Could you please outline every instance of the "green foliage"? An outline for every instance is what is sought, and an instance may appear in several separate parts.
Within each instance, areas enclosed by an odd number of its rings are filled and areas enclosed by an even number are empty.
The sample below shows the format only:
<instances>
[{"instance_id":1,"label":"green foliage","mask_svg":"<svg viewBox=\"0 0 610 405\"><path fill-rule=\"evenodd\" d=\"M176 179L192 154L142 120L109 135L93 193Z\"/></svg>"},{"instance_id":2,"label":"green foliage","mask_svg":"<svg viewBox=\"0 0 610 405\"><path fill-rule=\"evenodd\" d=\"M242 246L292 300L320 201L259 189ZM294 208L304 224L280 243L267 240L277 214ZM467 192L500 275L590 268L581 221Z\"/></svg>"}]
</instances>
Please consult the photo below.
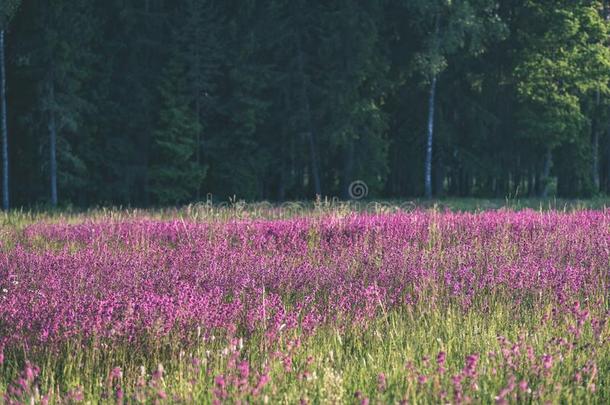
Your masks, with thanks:
<instances>
[{"instance_id":1,"label":"green foliage","mask_svg":"<svg viewBox=\"0 0 610 405\"><path fill-rule=\"evenodd\" d=\"M466 1L436 0L432 1L417 0L405 2L408 11L414 14L413 24L423 37L423 49L414 56L414 70L430 77L438 74L447 68L450 58L457 53L466 52L467 54L478 55L484 52L488 45L492 44L505 36L506 32L506 25L499 17L497 11L499 2L492 0L474 0Z\"/></svg>"},{"instance_id":2,"label":"green foliage","mask_svg":"<svg viewBox=\"0 0 610 405\"><path fill-rule=\"evenodd\" d=\"M21 0L4 0L0 5L0 29L5 29L15 13L20 6Z\"/></svg>"},{"instance_id":3,"label":"green foliage","mask_svg":"<svg viewBox=\"0 0 610 405\"><path fill-rule=\"evenodd\" d=\"M566 196L589 195L595 191L591 174L591 130L589 124L592 119L584 107L588 97L596 93L605 98L609 93L607 72L610 68L610 51L606 42L610 34L607 21L600 11L601 3L594 1L581 1L576 5L570 1L548 3L527 1L522 12L525 17L515 33L522 46L515 72L519 105L517 115L521 134L529 144L539 148L542 144L549 152L558 149L560 164L556 166L556 173L559 177L559 193Z\"/></svg>"},{"instance_id":4,"label":"green foliage","mask_svg":"<svg viewBox=\"0 0 610 405\"><path fill-rule=\"evenodd\" d=\"M530 136L541 142L549 143L552 147L578 135L586 118L581 109L582 98L589 92L599 91L603 94L609 94L607 73L610 68L610 51L605 43L609 35L608 26L599 12L599 2L583 1L575 7L573 1L553 2L553 7L545 7L545 2L530 2L526 6L527 19L523 22L528 25L516 33L526 45L522 51L521 60L516 69L518 92L524 103L523 121L525 126L529 129Z\"/></svg>"},{"instance_id":5,"label":"green foliage","mask_svg":"<svg viewBox=\"0 0 610 405\"><path fill-rule=\"evenodd\" d=\"M0 22L7 30L7 79L10 135L11 193L17 205L36 204L48 200L48 126L51 113L57 118L60 201L85 206L99 204L135 205L179 204L204 200L209 193L219 202L233 196L250 200L314 199L314 175L318 172L323 196L348 198L347 187L354 179L367 182L372 197L422 196L428 92L431 78L438 77L432 173L435 195L493 197L542 194L546 184L557 184L558 195L571 196L610 192L610 73L609 21L610 1L495 0L287 1L150 0L55 2L3 0L0 5ZM544 167L548 150L553 158L548 177Z\"/></svg>"},{"instance_id":6,"label":"green foliage","mask_svg":"<svg viewBox=\"0 0 610 405\"><path fill-rule=\"evenodd\" d=\"M37 180L45 185L43 188L46 201L48 194L49 165L48 161L49 147L48 135L52 118L54 120L57 133L58 186L60 190L65 190L64 197L78 201L79 194L89 185L85 150L79 147L91 141L88 124L96 110L95 106L89 102L88 86L92 73L92 67L98 58L92 52L92 42L97 22L93 14L92 1L83 1L75 5L65 1L56 1L52 5L45 2L38 2L38 14L23 16L28 18L28 27L15 27L16 35L27 33L16 52L17 80L22 82L26 91L31 91L34 96L27 108L18 119L25 125L21 130L27 138L36 139L37 147L34 156Z\"/></svg>"},{"instance_id":7,"label":"green foliage","mask_svg":"<svg viewBox=\"0 0 610 405\"><path fill-rule=\"evenodd\" d=\"M164 205L182 203L189 200L198 189L205 174L205 169L199 165L193 158L197 147L196 140L201 128L188 105L188 89L186 85L186 70L176 60L172 60L167 68L159 89L162 100L158 128L153 135L152 156L152 162L149 175L150 183L149 190L153 197L153 202Z\"/></svg>"}]
</instances>

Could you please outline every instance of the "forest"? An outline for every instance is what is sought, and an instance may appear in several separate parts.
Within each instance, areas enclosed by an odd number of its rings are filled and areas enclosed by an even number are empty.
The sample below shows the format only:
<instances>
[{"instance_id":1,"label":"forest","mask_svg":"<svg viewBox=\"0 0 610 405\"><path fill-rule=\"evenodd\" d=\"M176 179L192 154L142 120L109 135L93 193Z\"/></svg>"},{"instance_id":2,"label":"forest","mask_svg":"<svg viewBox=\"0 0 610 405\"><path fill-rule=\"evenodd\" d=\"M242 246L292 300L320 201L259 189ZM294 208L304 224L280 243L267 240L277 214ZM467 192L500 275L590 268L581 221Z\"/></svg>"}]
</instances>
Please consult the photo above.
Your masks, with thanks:
<instances>
[{"instance_id":1,"label":"forest","mask_svg":"<svg viewBox=\"0 0 610 405\"><path fill-rule=\"evenodd\" d=\"M121 205L139 207L181 205L211 198L278 201L311 199L320 196L349 198L348 186L357 180L367 184L369 198L553 196L582 198L610 193L610 1L560 0L147 0L1 0L0 31L3 207L42 205L81 206Z\"/></svg>"}]
</instances>

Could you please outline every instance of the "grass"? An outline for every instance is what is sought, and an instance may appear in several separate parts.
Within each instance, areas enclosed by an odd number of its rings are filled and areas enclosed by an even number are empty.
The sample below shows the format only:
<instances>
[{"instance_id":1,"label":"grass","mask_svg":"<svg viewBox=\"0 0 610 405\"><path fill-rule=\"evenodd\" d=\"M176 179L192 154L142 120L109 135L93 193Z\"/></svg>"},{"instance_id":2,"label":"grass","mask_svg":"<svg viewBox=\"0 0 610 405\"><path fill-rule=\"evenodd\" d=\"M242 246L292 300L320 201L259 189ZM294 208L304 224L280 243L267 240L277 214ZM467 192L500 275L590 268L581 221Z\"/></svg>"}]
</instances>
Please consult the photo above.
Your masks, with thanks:
<instances>
[{"instance_id":1,"label":"grass","mask_svg":"<svg viewBox=\"0 0 610 405\"><path fill-rule=\"evenodd\" d=\"M140 335L134 340L108 340L102 337L71 338L58 345L5 346L0 372L0 403L211 403L216 402L297 403L610 403L610 326L607 321L610 308L606 287L600 283L595 289L558 298L553 293L515 297L509 286L489 293L478 293L465 305L462 297L449 294L444 286L434 284L420 291L414 304L389 306L385 300L372 298L375 309L371 317L353 318L329 308L328 319L312 331L288 327L271 330L265 322L252 329L175 330L162 337ZM194 205L180 209L152 210L109 210L33 212L18 211L3 215L0 233L0 252L6 254L29 239L23 232L32 224L78 224L84 221L125 223L132 219L174 220L189 223L223 223L236 219L245 220L332 216L341 219L351 211L384 213L433 207L428 239L404 253L427 256L424 261L450 262L451 249L465 242L458 239L460 234L446 235L436 215L446 209L478 212L490 209L524 209L574 211L606 208L607 199L589 201L493 200L446 200L423 202L342 203L327 201L279 206L235 203L229 206ZM516 255L523 240L502 228L489 242L477 241L468 246L476 250L476 263L485 263L488 255L507 258ZM35 236L36 250L70 257L88 245L75 245L66 251L63 244ZM308 236L310 254L318 265L324 263L316 254L321 235L313 233ZM563 253L547 249L556 243L550 240L538 252L563 262ZM610 261L594 257L602 275L610 269ZM563 245L568 251L576 242L567 238ZM297 305L302 296L291 296L290 305ZM602 238L582 245L609 243ZM4 265L0 256L0 276ZM552 237L563 237L560 231ZM0 317L0 339L3 324Z\"/></svg>"},{"instance_id":2,"label":"grass","mask_svg":"<svg viewBox=\"0 0 610 405\"><path fill-rule=\"evenodd\" d=\"M229 386L224 393L232 402L239 399L252 402L293 403L303 400L312 403L358 403L365 399L387 403L406 401L413 403L461 402L494 403L514 375L516 385L526 380L528 389L512 389L506 400L522 402L580 403L585 402L607 403L610 398L610 347L599 342L609 339L609 329L596 338L588 327L577 340L572 341L568 329L570 320L560 319L559 325L542 319L544 312L523 311L515 314L514 309L501 304L484 316L474 311L464 313L458 306L448 306L442 310L417 309L410 312L388 314L367 325L339 329L328 327L304 338L298 331L286 335L266 348L264 336L252 336L242 345L222 338L204 340L186 354L174 341L158 351L136 355L125 347L110 348L105 352L88 348L68 348L62 353L48 353L38 382L44 393L81 391L87 401L112 402L118 386L132 395L131 402L140 394L143 403L164 399L168 402L209 403L224 396L214 394L213 387L219 388L214 377L222 375ZM239 368L230 362L247 360L251 370L268 371L269 381L258 395L251 392L259 384L260 376L250 376L247 381L248 391L241 391L238 384L230 386L232 378L241 379ZM463 373L467 356L479 353L475 376L464 379L458 391L451 377ZM446 353L445 373L439 373L436 359L440 351ZM122 365L120 381L108 381L115 365ZM545 371L542 358L546 354L554 355L554 364ZM9 375L15 376L17 371L10 366L12 359L6 359L10 365L4 369L4 386ZM592 360L598 365L597 375L583 371ZM514 345L520 345L510 361L501 350L514 351ZM578 347L558 344L556 340L564 337ZM160 364L164 370L162 378L154 377ZM527 359L527 347L532 347L534 358ZM583 374L581 383L574 382L579 371ZM509 343L502 344L499 336L505 337ZM200 359L197 366L193 359Z\"/></svg>"},{"instance_id":3,"label":"grass","mask_svg":"<svg viewBox=\"0 0 610 405\"><path fill-rule=\"evenodd\" d=\"M232 199L227 202L214 203L210 200L177 208L144 209L120 207L107 207L83 209L75 207L53 209L43 206L27 209L15 209L8 212L0 212L0 221L4 229L19 228L36 222L77 223L87 220L106 220L121 221L135 218L178 219L197 221L224 221L237 218L242 219L281 219L306 216L360 212L387 213L401 211L412 211L418 209L433 209L441 211L476 212L504 209L517 211L527 209L539 211L571 211L592 209L598 210L610 207L610 196L600 196L591 199L531 198L515 198L511 197L494 199L480 198L445 198L429 200L421 199L395 200L372 200L346 201L325 198L314 201L295 201L282 203L264 202L246 202L242 200Z\"/></svg>"}]
</instances>

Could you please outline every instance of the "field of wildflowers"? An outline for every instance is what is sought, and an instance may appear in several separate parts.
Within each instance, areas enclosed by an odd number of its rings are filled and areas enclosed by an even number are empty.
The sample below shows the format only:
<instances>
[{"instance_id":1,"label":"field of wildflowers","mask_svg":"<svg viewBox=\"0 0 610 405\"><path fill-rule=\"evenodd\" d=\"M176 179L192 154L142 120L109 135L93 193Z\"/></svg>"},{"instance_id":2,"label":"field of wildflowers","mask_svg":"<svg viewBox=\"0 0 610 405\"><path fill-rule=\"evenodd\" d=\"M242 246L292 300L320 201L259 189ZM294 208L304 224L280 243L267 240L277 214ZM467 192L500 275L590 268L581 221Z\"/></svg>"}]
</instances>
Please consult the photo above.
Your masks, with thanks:
<instances>
[{"instance_id":1,"label":"field of wildflowers","mask_svg":"<svg viewBox=\"0 0 610 405\"><path fill-rule=\"evenodd\" d=\"M610 403L610 326L608 322L610 275L610 210L446 212L432 209L384 212L331 211L282 219L267 219L245 216L224 217L189 215L180 217L100 214L96 216L5 224L0 230L0 403L355 403Z\"/></svg>"}]
</instances>

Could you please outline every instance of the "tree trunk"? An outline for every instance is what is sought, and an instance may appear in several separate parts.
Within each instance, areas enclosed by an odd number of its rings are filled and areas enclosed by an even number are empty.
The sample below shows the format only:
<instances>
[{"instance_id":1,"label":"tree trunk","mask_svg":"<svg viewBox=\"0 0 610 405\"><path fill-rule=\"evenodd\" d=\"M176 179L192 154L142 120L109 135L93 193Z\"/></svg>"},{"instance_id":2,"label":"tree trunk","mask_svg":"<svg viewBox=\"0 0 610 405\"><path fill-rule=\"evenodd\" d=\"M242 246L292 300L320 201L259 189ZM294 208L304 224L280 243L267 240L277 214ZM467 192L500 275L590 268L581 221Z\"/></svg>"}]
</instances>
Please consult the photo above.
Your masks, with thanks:
<instances>
[{"instance_id":1,"label":"tree trunk","mask_svg":"<svg viewBox=\"0 0 610 405\"><path fill-rule=\"evenodd\" d=\"M305 134L308 140L310 155L310 164L314 185L314 189L316 196L321 196L322 194L321 184L316 145L315 136L311 114L311 111L304 65L304 57L301 44L300 35L298 36L298 66L301 85L300 94L304 117Z\"/></svg>"},{"instance_id":2,"label":"tree trunk","mask_svg":"<svg viewBox=\"0 0 610 405\"><path fill-rule=\"evenodd\" d=\"M201 131L202 133L201 126L202 128L201 119L201 109L199 97L197 95L196 102L196 118L199 125L196 138L196 151L195 149L196 157L196 161L198 169L201 169L202 165L201 158L201 146L202 140ZM201 201L201 181L197 186L196 193L196 197L197 201Z\"/></svg>"},{"instance_id":3,"label":"tree trunk","mask_svg":"<svg viewBox=\"0 0 610 405\"><path fill-rule=\"evenodd\" d=\"M437 79L437 73L433 71L432 78L430 87L428 111L427 138L426 152L425 167L424 171L425 175L425 197L429 200L432 196L432 155L434 128L435 106ZM435 20L435 26L433 48L434 53L439 51L440 14L437 14ZM436 69L433 66L432 69Z\"/></svg>"},{"instance_id":4,"label":"tree trunk","mask_svg":"<svg viewBox=\"0 0 610 405\"><path fill-rule=\"evenodd\" d=\"M315 138L313 131L311 129L307 131L307 136L309 141L309 145L311 161L310 163L311 167L312 174L314 182L314 190L317 197L322 195L321 183L319 171L318 161L316 149Z\"/></svg>"},{"instance_id":5,"label":"tree trunk","mask_svg":"<svg viewBox=\"0 0 610 405\"><path fill-rule=\"evenodd\" d=\"M344 168L343 191L343 196L346 200L350 198L349 190L351 182L356 179L353 179L354 157L354 142L350 139L346 146L344 158Z\"/></svg>"},{"instance_id":6,"label":"tree trunk","mask_svg":"<svg viewBox=\"0 0 610 405\"><path fill-rule=\"evenodd\" d=\"M597 130L593 133L592 146L592 155L593 153L592 162L592 179L595 192L599 192L600 188L600 184L599 161L599 133Z\"/></svg>"},{"instance_id":7,"label":"tree trunk","mask_svg":"<svg viewBox=\"0 0 610 405\"><path fill-rule=\"evenodd\" d=\"M9 179L8 144L7 114L6 81L5 58L5 32L2 28L0 31L0 95L1 113L2 149L2 205L4 210L9 210Z\"/></svg>"},{"instance_id":8,"label":"tree trunk","mask_svg":"<svg viewBox=\"0 0 610 405\"><path fill-rule=\"evenodd\" d=\"M284 164L282 164L280 168L280 169L277 187L277 200L279 201L283 201L285 200L286 192L286 182L285 175L286 169Z\"/></svg>"},{"instance_id":9,"label":"tree trunk","mask_svg":"<svg viewBox=\"0 0 610 405\"><path fill-rule=\"evenodd\" d=\"M523 172L521 164L521 155L517 155L515 167L515 171L513 177L514 182L513 187L512 194L514 198L517 198L522 191L523 177Z\"/></svg>"},{"instance_id":10,"label":"tree trunk","mask_svg":"<svg viewBox=\"0 0 610 405\"><path fill-rule=\"evenodd\" d=\"M608 123L606 129L607 146L606 149L607 160L606 177L606 193L610 195L610 123ZM610 21L610 1L604 0L604 18L606 22ZM609 273L608 277L610 277L610 271Z\"/></svg>"},{"instance_id":11,"label":"tree trunk","mask_svg":"<svg viewBox=\"0 0 610 405\"><path fill-rule=\"evenodd\" d=\"M425 197L429 199L432 197L432 158L433 144L434 122L435 106L436 90L437 78L435 74L432 80L430 88L428 112L427 139L425 166Z\"/></svg>"},{"instance_id":12,"label":"tree trunk","mask_svg":"<svg viewBox=\"0 0 610 405\"><path fill-rule=\"evenodd\" d=\"M434 162L434 195L440 197L444 195L445 169L443 162L443 153L437 149L437 154L436 158Z\"/></svg>"},{"instance_id":13,"label":"tree trunk","mask_svg":"<svg viewBox=\"0 0 610 405\"><path fill-rule=\"evenodd\" d=\"M610 195L610 123L608 123L606 129L606 160L607 164L606 165L606 193Z\"/></svg>"},{"instance_id":14,"label":"tree trunk","mask_svg":"<svg viewBox=\"0 0 610 405\"><path fill-rule=\"evenodd\" d=\"M539 169L539 167L540 166L536 165L534 177L535 181L534 191L535 195L539 197L542 193L541 175Z\"/></svg>"},{"instance_id":15,"label":"tree trunk","mask_svg":"<svg viewBox=\"0 0 610 405\"><path fill-rule=\"evenodd\" d=\"M541 191L540 198L547 198L549 193L550 173L552 166L552 151L550 147L548 147L545 154L544 161L542 176L541 181L542 182L541 187Z\"/></svg>"},{"instance_id":16,"label":"tree trunk","mask_svg":"<svg viewBox=\"0 0 610 405\"><path fill-rule=\"evenodd\" d=\"M600 93L599 88L596 93L596 101L591 128L591 135L592 157L592 164L591 168L592 172L592 179L595 192L599 192L600 188L599 158L599 129L598 118L600 102Z\"/></svg>"},{"instance_id":17,"label":"tree trunk","mask_svg":"<svg viewBox=\"0 0 610 405\"><path fill-rule=\"evenodd\" d=\"M50 90L50 94L51 108L49 112L49 121L48 125L49 133L50 166L51 196L51 206L56 207L58 203L57 176L57 159L56 155L57 143L57 131L56 118L54 108L55 103L54 94L54 85L51 83Z\"/></svg>"}]
</instances>

